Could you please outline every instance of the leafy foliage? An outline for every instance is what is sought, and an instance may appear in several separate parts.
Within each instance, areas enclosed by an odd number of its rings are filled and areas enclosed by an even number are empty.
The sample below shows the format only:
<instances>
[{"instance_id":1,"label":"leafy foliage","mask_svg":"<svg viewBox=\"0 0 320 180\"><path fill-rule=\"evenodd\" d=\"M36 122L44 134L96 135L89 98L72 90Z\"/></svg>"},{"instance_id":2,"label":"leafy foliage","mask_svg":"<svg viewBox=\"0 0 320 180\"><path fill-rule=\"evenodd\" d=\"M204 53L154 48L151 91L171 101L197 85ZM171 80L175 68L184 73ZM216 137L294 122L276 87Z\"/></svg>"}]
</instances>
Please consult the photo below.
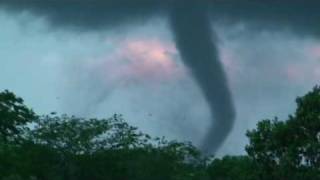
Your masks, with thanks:
<instances>
[{"instance_id":1,"label":"leafy foliage","mask_svg":"<svg viewBox=\"0 0 320 180\"><path fill-rule=\"evenodd\" d=\"M26 107L23 103L23 99L15 96L15 94L6 90L4 92L0 92L0 142L3 141L8 141L17 140L26 127L25 125L35 119L35 115L32 110Z\"/></svg>"},{"instance_id":2,"label":"leafy foliage","mask_svg":"<svg viewBox=\"0 0 320 180\"><path fill-rule=\"evenodd\" d=\"M273 120L264 120L258 123L257 129L246 132L248 137L249 137L250 143L246 148L248 155L254 159L259 166L261 176L265 179L320 179L320 99L320 87L316 86L313 90L304 96L296 98L297 108L294 115L290 115L288 121L280 121L276 118Z\"/></svg>"},{"instance_id":3,"label":"leafy foliage","mask_svg":"<svg viewBox=\"0 0 320 180\"><path fill-rule=\"evenodd\" d=\"M54 113L43 116L37 116L23 104L23 100L17 97L12 93L6 91L2 94L0 101L2 113L0 117L1 127L1 137L6 140L0 144L0 179L23 179L46 180L71 180L75 179L80 180L132 179L197 179L205 175L204 168L198 168L203 165L203 161L198 150L189 143L182 143L174 141L168 141L163 138L153 138L148 135L138 131L137 127L132 127L124 121L121 115L116 115L107 119L88 119L65 115L59 116ZM22 141L8 141L8 139L12 139L18 135ZM27 123L30 123L31 128L27 128Z\"/></svg>"},{"instance_id":4,"label":"leafy foliage","mask_svg":"<svg viewBox=\"0 0 320 180\"><path fill-rule=\"evenodd\" d=\"M271 179L292 180L320 180L320 87L316 86L313 90L302 97L297 98L297 111L285 121L281 121L276 118L263 120L258 123L256 129L246 131L250 143L245 147L248 155L238 156L227 156L220 158L214 158L204 157L191 143L185 142L169 141L164 138L153 138L125 122L120 114L107 119L89 119L63 115L59 116L54 113L42 116L35 115L32 110L24 105L22 99L7 91L0 93L0 180L121 180L152 180L210 180L267 180Z\"/></svg>"},{"instance_id":5,"label":"leafy foliage","mask_svg":"<svg viewBox=\"0 0 320 180\"><path fill-rule=\"evenodd\" d=\"M255 166L252 160L247 156L226 156L221 159L216 159L212 161L212 162L208 167L208 172L212 180L255 180L256 178L256 173L252 170L254 170Z\"/></svg>"}]
</instances>

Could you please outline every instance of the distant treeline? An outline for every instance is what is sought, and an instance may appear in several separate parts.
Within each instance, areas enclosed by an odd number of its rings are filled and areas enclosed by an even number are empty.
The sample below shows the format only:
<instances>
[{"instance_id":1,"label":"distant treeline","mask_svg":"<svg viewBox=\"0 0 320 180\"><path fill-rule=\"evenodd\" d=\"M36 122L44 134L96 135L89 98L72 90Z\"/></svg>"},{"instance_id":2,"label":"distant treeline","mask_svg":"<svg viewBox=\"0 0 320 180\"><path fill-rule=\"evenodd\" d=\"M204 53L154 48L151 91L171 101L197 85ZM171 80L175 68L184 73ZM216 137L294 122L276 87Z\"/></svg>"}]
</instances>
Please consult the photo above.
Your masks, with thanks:
<instances>
[{"instance_id":1,"label":"distant treeline","mask_svg":"<svg viewBox=\"0 0 320 180\"><path fill-rule=\"evenodd\" d=\"M222 158L207 157L201 154L199 150L190 143L173 141L168 141L164 138L154 138L140 131L135 127L131 126L124 121L120 114L107 119L88 119L52 113L48 115L39 116L24 104L23 100L10 91L0 92L0 180L7 180L320 180L320 89L317 85L312 91L303 96L296 99L297 107L295 113L289 116L287 120L269 119L260 121L255 129L246 132L250 142L245 148L247 155L239 156L226 156Z\"/></svg>"}]
</instances>

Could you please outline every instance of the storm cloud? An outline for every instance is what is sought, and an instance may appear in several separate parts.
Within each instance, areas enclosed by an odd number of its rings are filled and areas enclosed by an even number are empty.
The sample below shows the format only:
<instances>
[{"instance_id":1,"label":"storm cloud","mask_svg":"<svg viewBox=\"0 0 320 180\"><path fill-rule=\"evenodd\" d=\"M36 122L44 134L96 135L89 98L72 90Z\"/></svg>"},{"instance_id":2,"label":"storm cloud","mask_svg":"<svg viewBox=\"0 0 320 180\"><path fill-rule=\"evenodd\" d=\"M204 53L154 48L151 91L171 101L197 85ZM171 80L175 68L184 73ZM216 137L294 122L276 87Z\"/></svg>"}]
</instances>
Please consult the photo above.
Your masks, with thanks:
<instances>
[{"instance_id":1,"label":"storm cloud","mask_svg":"<svg viewBox=\"0 0 320 180\"><path fill-rule=\"evenodd\" d=\"M289 31L298 35L307 35L318 36L320 27L318 24L320 3L314 0L303 2L296 0L282 0L270 2L259 0L217 0L196 2L191 0L187 1L170 0L166 1L148 0L140 0L134 1L124 0L110 1L96 0L57 0L53 1L49 0L0 0L0 7L11 13L19 13L25 11L30 12L35 15L43 17L48 20L52 28L64 29L68 31L98 31L118 26L130 28L130 25L142 23L151 18L159 16L166 18L171 26L176 45L185 64L190 70L202 91L210 107L212 114L213 123L212 124L202 146L202 150L208 152L215 152L222 144L232 129L234 121L235 112L230 91L228 87L228 82L219 59L219 54L216 46L218 42L215 37L215 33L211 29L211 22L214 24L220 23L229 25L238 24L244 24L249 27L249 31L255 31L259 32L268 31Z\"/></svg>"}]
</instances>

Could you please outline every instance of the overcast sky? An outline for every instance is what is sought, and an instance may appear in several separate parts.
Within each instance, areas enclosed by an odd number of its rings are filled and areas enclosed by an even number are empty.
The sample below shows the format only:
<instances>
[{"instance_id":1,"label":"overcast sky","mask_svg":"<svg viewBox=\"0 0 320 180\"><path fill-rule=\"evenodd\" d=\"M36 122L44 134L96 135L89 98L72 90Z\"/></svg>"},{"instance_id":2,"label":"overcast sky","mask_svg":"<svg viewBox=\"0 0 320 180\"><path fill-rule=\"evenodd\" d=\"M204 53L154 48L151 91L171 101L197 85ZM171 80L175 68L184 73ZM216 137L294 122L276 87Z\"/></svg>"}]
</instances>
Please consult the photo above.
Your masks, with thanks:
<instances>
[{"instance_id":1,"label":"overcast sky","mask_svg":"<svg viewBox=\"0 0 320 180\"><path fill-rule=\"evenodd\" d=\"M210 114L209 109L200 90L183 64L174 43L173 38L165 18L157 17L149 19L145 24L132 25L128 28L118 27L110 28L96 32L74 32L58 29L52 29L50 24L42 17L33 15L25 11L14 15L0 10L0 90L9 89L25 99L26 104L31 107L39 114L45 114L53 111L87 117L109 117L115 113L123 114L125 119L142 130L153 135L166 136L170 139L189 140L198 145L205 134L205 130L210 121ZM252 33L245 24L224 25L217 23L213 23L213 28L217 31L220 56L227 74L234 99L237 113L235 127L218 154L239 154L244 153L244 146L247 142L245 131L254 127L259 120L276 116L284 120L289 113L293 113L295 106L295 98L304 94L319 82L320 72L320 41L313 37L298 36L288 31L275 32L263 31Z\"/></svg>"}]
</instances>

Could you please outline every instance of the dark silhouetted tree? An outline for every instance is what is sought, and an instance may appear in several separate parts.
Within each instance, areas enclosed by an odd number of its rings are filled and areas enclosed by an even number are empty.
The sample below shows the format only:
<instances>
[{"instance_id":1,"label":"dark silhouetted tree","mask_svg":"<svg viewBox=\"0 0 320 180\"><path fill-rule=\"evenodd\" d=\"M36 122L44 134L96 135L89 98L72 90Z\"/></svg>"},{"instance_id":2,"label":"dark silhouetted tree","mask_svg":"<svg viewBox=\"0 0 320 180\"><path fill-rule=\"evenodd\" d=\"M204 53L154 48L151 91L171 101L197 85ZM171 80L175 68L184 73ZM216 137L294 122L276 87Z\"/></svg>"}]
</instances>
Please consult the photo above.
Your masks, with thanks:
<instances>
[{"instance_id":1,"label":"dark silhouetted tree","mask_svg":"<svg viewBox=\"0 0 320 180\"><path fill-rule=\"evenodd\" d=\"M280 121L276 118L272 120L264 120L258 123L257 127L258 128L247 132L250 142L246 147L248 154L259 166L261 179L312 179L320 179L320 87L316 86L313 90L302 97L296 98L297 108L294 115L290 115L288 121Z\"/></svg>"},{"instance_id":2,"label":"dark silhouetted tree","mask_svg":"<svg viewBox=\"0 0 320 180\"><path fill-rule=\"evenodd\" d=\"M5 92L0 92L0 142L3 141L5 142L9 141L16 140L27 127L25 125L29 122L35 120L35 115L32 110L24 105L23 100L22 98L17 97L14 93L10 92L7 90L3 91Z\"/></svg>"}]
</instances>

